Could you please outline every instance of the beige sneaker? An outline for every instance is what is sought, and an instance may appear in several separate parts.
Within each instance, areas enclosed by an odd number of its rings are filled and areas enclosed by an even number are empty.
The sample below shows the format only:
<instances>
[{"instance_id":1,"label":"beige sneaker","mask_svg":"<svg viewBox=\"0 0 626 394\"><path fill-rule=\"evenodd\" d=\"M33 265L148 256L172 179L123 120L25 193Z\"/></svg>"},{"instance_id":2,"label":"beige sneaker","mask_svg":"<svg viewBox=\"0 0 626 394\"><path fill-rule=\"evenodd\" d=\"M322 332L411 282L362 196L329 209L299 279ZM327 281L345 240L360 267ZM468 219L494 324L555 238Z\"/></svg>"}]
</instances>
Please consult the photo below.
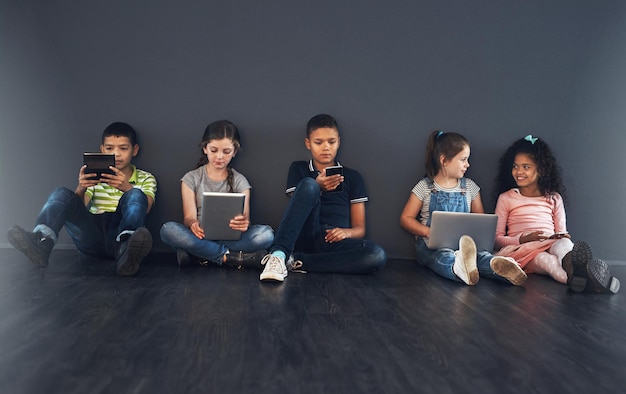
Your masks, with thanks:
<instances>
[{"instance_id":1,"label":"beige sneaker","mask_svg":"<svg viewBox=\"0 0 626 394\"><path fill-rule=\"evenodd\" d=\"M527 279L527 275L513 258L507 257L498 256L494 256L490 262L490 266L495 273L500 276L506 279L514 285L518 286L524 283Z\"/></svg>"},{"instance_id":2,"label":"beige sneaker","mask_svg":"<svg viewBox=\"0 0 626 394\"><path fill-rule=\"evenodd\" d=\"M455 261L453 267L453 271L456 276L468 285L475 285L479 280L479 274L476 263L477 253L475 243L472 238L464 234L459 240L459 250L455 251Z\"/></svg>"},{"instance_id":3,"label":"beige sneaker","mask_svg":"<svg viewBox=\"0 0 626 394\"><path fill-rule=\"evenodd\" d=\"M288 271L283 258L269 254L267 254L261 261L261 265L265 266L262 273L260 275L260 280L264 281L269 280L279 281L282 282L287 277Z\"/></svg>"}]
</instances>

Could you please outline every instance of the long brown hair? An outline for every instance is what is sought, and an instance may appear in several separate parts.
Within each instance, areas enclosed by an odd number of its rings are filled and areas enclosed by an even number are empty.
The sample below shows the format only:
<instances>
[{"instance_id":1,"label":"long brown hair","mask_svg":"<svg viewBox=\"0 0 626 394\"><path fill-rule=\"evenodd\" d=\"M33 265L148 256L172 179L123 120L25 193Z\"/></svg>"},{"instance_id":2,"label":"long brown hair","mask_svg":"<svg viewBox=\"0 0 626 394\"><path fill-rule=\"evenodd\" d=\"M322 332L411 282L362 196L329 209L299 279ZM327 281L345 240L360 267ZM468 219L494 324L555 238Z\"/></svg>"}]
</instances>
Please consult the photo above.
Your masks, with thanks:
<instances>
[{"instance_id":1,"label":"long brown hair","mask_svg":"<svg viewBox=\"0 0 626 394\"><path fill-rule=\"evenodd\" d=\"M200 144L201 152L201 156L196 166L198 168L208 163L208 159L204 151L209 142L213 140L218 140L226 138L231 140L235 149L235 154L240 150L240 136L237 127L231 122L227 120L220 120L211 123L206 128L202 138L202 142ZM226 179L229 187L229 192L234 192L234 174L230 165L227 169L228 174Z\"/></svg>"}]
</instances>

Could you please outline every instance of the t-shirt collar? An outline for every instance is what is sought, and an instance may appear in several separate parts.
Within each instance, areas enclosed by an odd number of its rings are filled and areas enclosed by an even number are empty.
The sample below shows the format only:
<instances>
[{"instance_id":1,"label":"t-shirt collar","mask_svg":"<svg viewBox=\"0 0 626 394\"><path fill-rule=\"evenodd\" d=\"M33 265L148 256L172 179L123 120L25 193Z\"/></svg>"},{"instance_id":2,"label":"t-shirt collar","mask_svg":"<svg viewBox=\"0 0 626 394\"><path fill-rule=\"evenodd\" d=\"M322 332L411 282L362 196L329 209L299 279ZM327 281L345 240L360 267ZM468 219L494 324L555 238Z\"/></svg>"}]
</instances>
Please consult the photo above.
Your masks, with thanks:
<instances>
[{"instance_id":1,"label":"t-shirt collar","mask_svg":"<svg viewBox=\"0 0 626 394\"><path fill-rule=\"evenodd\" d=\"M312 159L310 159L309 164L309 171L313 173L317 174L321 173L315 167ZM336 161L336 166L338 166L342 167L343 166L339 163L341 162Z\"/></svg>"},{"instance_id":2,"label":"t-shirt collar","mask_svg":"<svg viewBox=\"0 0 626 394\"><path fill-rule=\"evenodd\" d=\"M131 176L129 179L129 183L136 184L138 180L138 175L137 171L136 166L131 164L130 166L133 171Z\"/></svg>"}]
</instances>

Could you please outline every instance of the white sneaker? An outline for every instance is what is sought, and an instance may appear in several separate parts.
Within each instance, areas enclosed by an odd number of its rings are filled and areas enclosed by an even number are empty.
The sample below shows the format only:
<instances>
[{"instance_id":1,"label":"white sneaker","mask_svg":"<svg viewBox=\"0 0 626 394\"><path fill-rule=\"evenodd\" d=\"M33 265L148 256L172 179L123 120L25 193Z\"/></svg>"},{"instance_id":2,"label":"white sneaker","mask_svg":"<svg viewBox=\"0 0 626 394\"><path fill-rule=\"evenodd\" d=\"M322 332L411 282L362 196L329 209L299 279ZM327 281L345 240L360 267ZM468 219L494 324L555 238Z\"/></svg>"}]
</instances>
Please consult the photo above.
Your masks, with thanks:
<instances>
[{"instance_id":1,"label":"white sneaker","mask_svg":"<svg viewBox=\"0 0 626 394\"><path fill-rule=\"evenodd\" d=\"M288 273L285 263L284 259L274 255L268 254L261 259L261 264L265 266L263 271L260 275L260 280L273 280L282 282L287 277Z\"/></svg>"},{"instance_id":2,"label":"white sneaker","mask_svg":"<svg viewBox=\"0 0 626 394\"><path fill-rule=\"evenodd\" d=\"M455 251L455 261L453 267L453 271L456 276L468 285L475 285L479 280L479 274L476 263L477 253L475 243L472 238L466 235L462 235L459 241L459 250Z\"/></svg>"},{"instance_id":3,"label":"white sneaker","mask_svg":"<svg viewBox=\"0 0 626 394\"><path fill-rule=\"evenodd\" d=\"M490 266L495 273L500 276L506 279L514 285L518 286L524 283L527 279L527 275L513 258L509 257L495 256L490 260Z\"/></svg>"}]
</instances>

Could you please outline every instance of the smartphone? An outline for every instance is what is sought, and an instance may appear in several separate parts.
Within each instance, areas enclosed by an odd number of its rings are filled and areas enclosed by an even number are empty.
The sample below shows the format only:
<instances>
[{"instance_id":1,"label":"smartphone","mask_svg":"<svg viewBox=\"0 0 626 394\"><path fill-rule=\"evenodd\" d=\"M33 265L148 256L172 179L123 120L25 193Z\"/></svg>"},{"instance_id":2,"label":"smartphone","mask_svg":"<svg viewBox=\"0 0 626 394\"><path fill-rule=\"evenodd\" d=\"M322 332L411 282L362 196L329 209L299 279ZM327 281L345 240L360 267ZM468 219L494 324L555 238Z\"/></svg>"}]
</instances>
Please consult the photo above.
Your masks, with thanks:
<instances>
[{"instance_id":1,"label":"smartphone","mask_svg":"<svg viewBox=\"0 0 626 394\"><path fill-rule=\"evenodd\" d=\"M98 175L89 179L95 180L100 179L103 173L105 173L113 175L115 173L108 167L115 166L115 154L110 154L96 153L85 152L83 155L83 163L87 166L84 171L85 175L86 174L94 173Z\"/></svg>"},{"instance_id":2,"label":"smartphone","mask_svg":"<svg viewBox=\"0 0 626 394\"><path fill-rule=\"evenodd\" d=\"M556 239L564 237L563 236L568 234L567 230L566 232L559 232L555 233L548 238L552 239Z\"/></svg>"},{"instance_id":3,"label":"smartphone","mask_svg":"<svg viewBox=\"0 0 626 394\"><path fill-rule=\"evenodd\" d=\"M330 166L325 169L326 176L337 175L343 175L343 167L341 166ZM332 192L341 191L343 190L341 182Z\"/></svg>"}]
</instances>

